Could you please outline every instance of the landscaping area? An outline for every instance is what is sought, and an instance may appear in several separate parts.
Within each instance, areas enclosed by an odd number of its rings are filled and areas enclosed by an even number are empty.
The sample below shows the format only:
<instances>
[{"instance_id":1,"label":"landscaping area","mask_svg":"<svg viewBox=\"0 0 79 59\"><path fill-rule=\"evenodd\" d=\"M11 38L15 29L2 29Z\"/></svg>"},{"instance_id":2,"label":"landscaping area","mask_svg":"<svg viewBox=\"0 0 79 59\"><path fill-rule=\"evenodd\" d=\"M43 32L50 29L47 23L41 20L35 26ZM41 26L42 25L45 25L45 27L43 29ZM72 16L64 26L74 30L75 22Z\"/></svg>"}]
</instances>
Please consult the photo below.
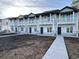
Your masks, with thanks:
<instances>
[{"instance_id":1,"label":"landscaping area","mask_svg":"<svg viewBox=\"0 0 79 59\"><path fill-rule=\"evenodd\" d=\"M10 36L6 37L1 37L0 40L0 59L42 59L42 58L48 49L51 45L55 38L51 37L40 36L28 35L19 35L15 36L11 36L9 37Z\"/></svg>"},{"instance_id":2,"label":"landscaping area","mask_svg":"<svg viewBox=\"0 0 79 59\"><path fill-rule=\"evenodd\" d=\"M0 59L42 59L42 58L45 54L46 52L49 48L55 39L55 37L46 36L42 36L30 35L15 35L15 36L1 37L0 38ZM76 37L73 38L69 37L65 37L65 42L67 49L69 57L69 59L79 59L79 38L74 38Z\"/></svg>"},{"instance_id":3,"label":"landscaping area","mask_svg":"<svg viewBox=\"0 0 79 59\"><path fill-rule=\"evenodd\" d=\"M65 37L65 42L68 52L69 55L69 59L79 59L79 38L74 38L76 37L73 38Z\"/></svg>"}]
</instances>

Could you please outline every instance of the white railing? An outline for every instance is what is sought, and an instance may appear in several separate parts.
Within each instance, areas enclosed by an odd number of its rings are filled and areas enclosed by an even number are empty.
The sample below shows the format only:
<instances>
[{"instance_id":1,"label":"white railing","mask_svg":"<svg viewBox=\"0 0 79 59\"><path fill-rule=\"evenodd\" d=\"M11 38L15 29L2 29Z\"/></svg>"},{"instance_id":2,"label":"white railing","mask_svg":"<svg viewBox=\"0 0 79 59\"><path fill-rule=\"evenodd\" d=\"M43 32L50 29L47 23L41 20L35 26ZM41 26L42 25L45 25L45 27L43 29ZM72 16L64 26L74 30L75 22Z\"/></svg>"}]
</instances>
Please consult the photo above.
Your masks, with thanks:
<instances>
[{"instance_id":1,"label":"white railing","mask_svg":"<svg viewBox=\"0 0 79 59\"><path fill-rule=\"evenodd\" d=\"M68 18L70 19L67 18L67 19L60 18L62 19L58 20L58 23L61 23L59 24L64 23L75 23L76 20L73 20L73 17L72 19Z\"/></svg>"},{"instance_id":2,"label":"white railing","mask_svg":"<svg viewBox=\"0 0 79 59\"><path fill-rule=\"evenodd\" d=\"M40 24L53 24L53 22L51 21L41 21Z\"/></svg>"}]
</instances>

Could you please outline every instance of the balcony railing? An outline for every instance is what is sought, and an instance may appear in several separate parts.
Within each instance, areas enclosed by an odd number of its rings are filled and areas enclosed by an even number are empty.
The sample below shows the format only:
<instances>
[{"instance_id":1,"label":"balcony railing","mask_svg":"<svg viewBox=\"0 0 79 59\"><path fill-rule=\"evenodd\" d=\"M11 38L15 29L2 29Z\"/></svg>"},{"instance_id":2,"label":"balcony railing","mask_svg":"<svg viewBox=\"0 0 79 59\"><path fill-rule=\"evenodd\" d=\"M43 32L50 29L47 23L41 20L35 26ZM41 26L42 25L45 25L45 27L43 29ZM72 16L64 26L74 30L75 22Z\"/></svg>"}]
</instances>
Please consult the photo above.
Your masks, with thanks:
<instances>
[{"instance_id":1,"label":"balcony railing","mask_svg":"<svg viewBox=\"0 0 79 59\"><path fill-rule=\"evenodd\" d=\"M59 20L58 21L59 24L63 24L68 23L66 24L71 23L75 23L76 20L73 20L73 18L71 19L62 19L62 18Z\"/></svg>"}]
</instances>

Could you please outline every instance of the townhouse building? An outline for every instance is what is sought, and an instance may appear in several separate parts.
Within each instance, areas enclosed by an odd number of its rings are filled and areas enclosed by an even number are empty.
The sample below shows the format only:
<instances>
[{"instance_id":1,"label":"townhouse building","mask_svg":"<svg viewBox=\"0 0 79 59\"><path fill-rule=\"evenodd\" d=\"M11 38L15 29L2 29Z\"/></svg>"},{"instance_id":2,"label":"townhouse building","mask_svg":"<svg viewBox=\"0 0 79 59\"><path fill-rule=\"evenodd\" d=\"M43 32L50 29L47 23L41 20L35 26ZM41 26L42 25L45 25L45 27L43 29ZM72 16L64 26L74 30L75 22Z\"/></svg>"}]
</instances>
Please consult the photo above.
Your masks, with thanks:
<instances>
[{"instance_id":1,"label":"townhouse building","mask_svg":"<svg viewBox=\"0 0 79 59\"><path fill-rule=\"evenodd\" d=\"M4 24L2 24L2 26L4 29L1 30L8 29L6 30L10 30L10 32L25 33L23 34L27 33L25 34L30 34L41 35L54 36L60 34L58 35L69 36L78 36L79 30L79 9L72 7L67 6L65 7L60 10L56 10L46 11L42 13L38 13L38 14L31 13L28 15L21 15L17 17L7 18L1 21L4 23L6 23ZM4 25L5 25L5 28L4 27Z\"/></svg>"}]
</instances>

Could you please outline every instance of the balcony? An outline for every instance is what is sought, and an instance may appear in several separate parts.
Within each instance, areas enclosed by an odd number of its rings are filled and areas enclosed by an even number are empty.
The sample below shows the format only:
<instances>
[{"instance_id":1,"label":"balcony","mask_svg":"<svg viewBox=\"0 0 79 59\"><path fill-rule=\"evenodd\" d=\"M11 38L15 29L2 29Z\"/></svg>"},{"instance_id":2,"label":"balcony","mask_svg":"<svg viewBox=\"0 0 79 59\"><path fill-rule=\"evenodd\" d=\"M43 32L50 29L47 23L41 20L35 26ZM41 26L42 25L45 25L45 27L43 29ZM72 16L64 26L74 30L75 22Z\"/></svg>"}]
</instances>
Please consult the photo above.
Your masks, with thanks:
<instances>
[{"instance_id":1,"label":"balcony","mask_svg":"<svg viewBox=\"0 0 79 59\"><path fill-rule=\"evenodd\" d=\"M75 24L75 20L71 19L60 19L58 22L58 24Z\"/></svg>"},{"instance_id":2,"label":"balcony","mask_svg":"<svg viewBox=\"0 0 79 59\"><path fill-rule=\"evenodd\" d=\"M40 25L49 24L53 24L53 22L52 21L48 21L44 20L45 21L40 20L42 21L39 20L37 21L29 21L25 23L28 25Z\"/></svg>"},{"instance_id":3,"label":"balcony","mask_svg":"<svg viewBox=\"0 0 79 59\"><path fill-rule=\"evenodd\" d=\"M53 22L51 21L41 21L40 23L41 25L48 24L53 24Z\"/></svg>"},{"instance_id":4,"label":"balcony","mask_svg":"<svg viewBox=\"0 0 79 59\"><path fill-rule=\"evenodd\" d=\"M28 25L35 25L39 24L39 21L29 21L25 23Z\"/></svg>"}]
</instances>

